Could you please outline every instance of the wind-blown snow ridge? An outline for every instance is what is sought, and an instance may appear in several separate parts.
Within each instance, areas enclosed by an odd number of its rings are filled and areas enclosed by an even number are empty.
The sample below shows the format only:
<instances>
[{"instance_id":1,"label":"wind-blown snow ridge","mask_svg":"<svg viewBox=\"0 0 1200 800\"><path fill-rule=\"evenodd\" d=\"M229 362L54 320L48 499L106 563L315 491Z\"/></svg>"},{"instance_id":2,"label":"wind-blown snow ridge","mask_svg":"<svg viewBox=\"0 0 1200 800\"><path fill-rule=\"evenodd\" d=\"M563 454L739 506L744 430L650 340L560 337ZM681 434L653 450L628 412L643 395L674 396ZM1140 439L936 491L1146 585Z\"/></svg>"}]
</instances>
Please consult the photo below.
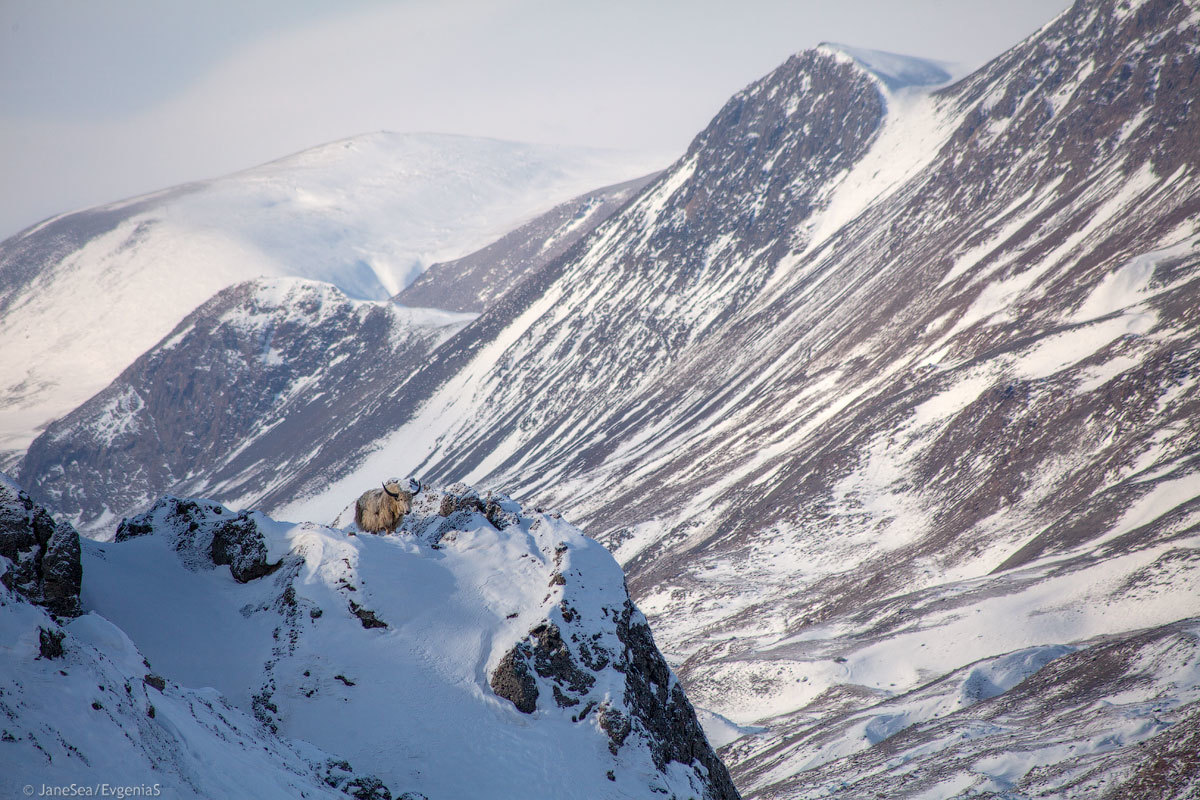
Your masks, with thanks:
<instances>
[{"instance_id":1,"label":"wind-blown snow ridge","mask_svg":"<svg viewBox=\"0 0 1200 800\"><path fill-rule=\"evenodd\" d=\"M888 52L856 47L830 42L818 45L818 50L839 57L848 57L875 77L891 92L914 88L929 89L944 85L965 74L967 70L961 65Z\"/></svg>"}]
</instances>

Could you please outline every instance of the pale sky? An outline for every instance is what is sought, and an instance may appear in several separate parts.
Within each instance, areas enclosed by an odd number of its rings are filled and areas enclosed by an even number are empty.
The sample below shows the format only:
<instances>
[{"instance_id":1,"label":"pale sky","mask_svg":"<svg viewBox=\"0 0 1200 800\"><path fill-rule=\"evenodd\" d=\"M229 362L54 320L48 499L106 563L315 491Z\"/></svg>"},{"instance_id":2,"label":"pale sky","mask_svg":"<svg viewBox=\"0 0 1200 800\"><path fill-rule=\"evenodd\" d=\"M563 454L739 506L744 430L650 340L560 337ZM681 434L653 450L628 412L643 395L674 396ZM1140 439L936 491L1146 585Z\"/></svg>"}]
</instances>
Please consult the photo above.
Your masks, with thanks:
<instances>
[{"instance_id":1,"label":"pale sky","mask_svg":"<svg viewBox=\"0 0 1200 800\"><path fill-rule=\"evenodd\" d=\"M441 0L0 0L0 238L57 213L242 169L326 142L369 131L437 131L524 141L609 147L661 155L663 166L680 153L731 94L770 71L792 54L826 40L978 66L1018 42L1068 6L1064 0Z\"/></svg>"}]
</instances>

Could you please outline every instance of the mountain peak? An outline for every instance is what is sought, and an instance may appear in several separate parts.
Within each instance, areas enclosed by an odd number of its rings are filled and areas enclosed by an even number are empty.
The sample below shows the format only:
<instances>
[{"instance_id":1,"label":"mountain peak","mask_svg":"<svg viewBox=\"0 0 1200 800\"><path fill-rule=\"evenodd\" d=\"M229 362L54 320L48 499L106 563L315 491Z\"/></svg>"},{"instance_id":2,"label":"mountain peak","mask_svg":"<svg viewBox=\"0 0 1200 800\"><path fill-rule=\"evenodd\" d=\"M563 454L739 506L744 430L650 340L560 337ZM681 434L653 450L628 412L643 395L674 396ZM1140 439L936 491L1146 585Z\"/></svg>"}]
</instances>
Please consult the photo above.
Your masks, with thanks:
<instances>
[{"instance_id":1,"label":"mountain peak","mask_svg":"<svg viewBox=\"0 0 1200 800\"><path fill-rule=\"evenodd\" d=\"M825 42L816 47L817 51L841 60L849 60L878 80L891 92L912 88L926 88L940 86L950 82L964 72L960 65L888 52L850 46L837 43Z\"/></svg>"}]
</instances>

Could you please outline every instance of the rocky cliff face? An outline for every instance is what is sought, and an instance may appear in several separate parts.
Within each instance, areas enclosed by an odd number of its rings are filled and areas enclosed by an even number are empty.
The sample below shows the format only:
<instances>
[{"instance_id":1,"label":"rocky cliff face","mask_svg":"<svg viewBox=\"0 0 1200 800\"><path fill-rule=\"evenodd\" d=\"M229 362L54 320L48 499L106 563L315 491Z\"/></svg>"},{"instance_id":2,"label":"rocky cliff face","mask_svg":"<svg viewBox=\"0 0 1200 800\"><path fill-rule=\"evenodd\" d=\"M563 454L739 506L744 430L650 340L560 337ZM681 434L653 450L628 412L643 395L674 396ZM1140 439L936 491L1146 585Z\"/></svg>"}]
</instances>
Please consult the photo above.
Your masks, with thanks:
<instances>
[{"instance_id":1,"label":"rocky cliff face","mask_svg":"<svg viewBox=\"0 0 1200 800\"><path fill-rule=\"evenodd\" d=\"M0 571L0 582L9 590L57 615L71 617L80 614L79 596L82 577L79 535L69 524L55 522L45 508L33 502L30 496L0 472L0 556L9 562Z\"/></svg>"},{"instance_id":2,"label":"rocky cliff face","mask_svg":"<svg viewBox=\"0 0 1200 800\"><path fill-rule=\"evenodd\" d=\"M471 318L465 315L407 312L388 303L354 302L330 285L292 279L243 283L223 291L185 318L170 335L130 366L115 383L55 424L34 442L20 465L19 477L34 493L88 532L108 536L120 517L145 508L155 498L168 491L235 495L241 491L260 491L271 481L270 472L283 470L317 450L329 429L358 414L425 361L427 353ZM270 464L270 470L260 473L252 467Z\"/></svg>"}]
</instances>

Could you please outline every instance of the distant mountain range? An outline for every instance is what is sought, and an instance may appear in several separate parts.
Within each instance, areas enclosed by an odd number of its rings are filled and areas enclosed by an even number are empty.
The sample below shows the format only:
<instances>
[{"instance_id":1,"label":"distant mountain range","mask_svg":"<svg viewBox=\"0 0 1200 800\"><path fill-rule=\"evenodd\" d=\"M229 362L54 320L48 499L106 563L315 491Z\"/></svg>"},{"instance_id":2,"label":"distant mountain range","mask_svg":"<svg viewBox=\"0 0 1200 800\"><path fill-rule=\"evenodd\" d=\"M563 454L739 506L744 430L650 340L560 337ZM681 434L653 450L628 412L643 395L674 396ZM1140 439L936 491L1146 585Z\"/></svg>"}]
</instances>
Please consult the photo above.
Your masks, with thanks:
<instances>
[{"instance_id":1,"label":"distant mountain range","mask_svg":"<svg viewBox=\"0 0 1200 800\"><path fill-rule=\"evenodd\" d=\"M1200 6L1193 0L1082 0L1024 42L960 80L938 63L828 44L799 54L732 98L677 162L628 198L604 192L609 213L558 255L541 259L564 227L552 221L431 272L411 296L478 316L416 318L308 285L252 284L207 305L106 390L35 441L17 472L35 498L87 525L111 527L163 492L184 490L285 518L333 522L362 489L406 472L443 487L464 479L561 512L609 548L745 797L992 797L1185 798L1200 785L1194 751L1200 726L1200 424ZM205 377L203 396L244 412L197 416L200 452L163 470L177 436L146 440L147 421L192 414L187 394L152 388L181 385L237 362L238 391ZM343 320L325 330L292 313L294 291ZM364 335L361 321L374 314L389 336ZM269 330L285 334L276 364ZM253 326L236 322L261 306Z\"/></svg>"},{"instance_id":2,"label":"distant mountain range","mask_svg":"<svg viewBox=\"0 0 1200 800\"><path fill-rule=\"evenodd\" d=\"M0 243L0 433L0 451L22 451L47 422L66 413L103 388L210 296L234 284L262 277L303 277L332 283L354 299L384 299L400 291L431 263L466 255L557 204L598 185L637 177L655 167L623 153L525 144L447 135L377 133L331 143L249 170L47 220Z\"/></svg>"}]
</instances>

